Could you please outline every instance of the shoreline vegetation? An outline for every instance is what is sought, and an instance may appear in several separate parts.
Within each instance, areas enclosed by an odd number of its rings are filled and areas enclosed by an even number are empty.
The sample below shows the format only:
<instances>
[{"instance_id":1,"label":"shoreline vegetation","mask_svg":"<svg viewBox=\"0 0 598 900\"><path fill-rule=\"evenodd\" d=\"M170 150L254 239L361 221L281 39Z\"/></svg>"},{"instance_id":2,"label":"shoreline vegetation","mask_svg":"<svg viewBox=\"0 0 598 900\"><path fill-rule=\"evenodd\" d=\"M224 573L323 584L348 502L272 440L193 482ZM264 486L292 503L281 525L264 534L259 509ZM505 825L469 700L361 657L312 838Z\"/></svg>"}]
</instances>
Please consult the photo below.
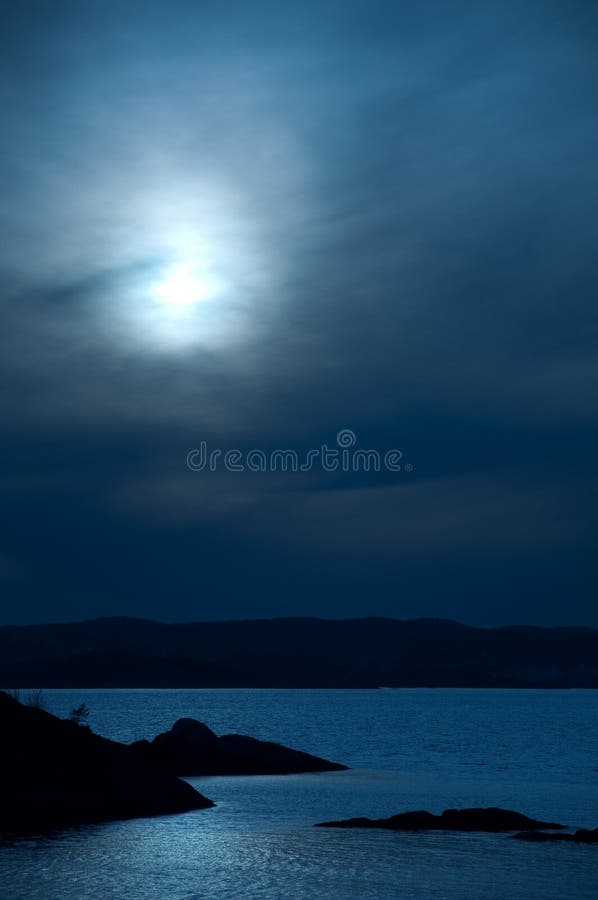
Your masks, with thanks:
<instances>
[{"instance_id":1,"label":"shoreline vegetation","mask_svg":"<svg viewBox=\"0 0 598 900\"><path fill-rule=\"evenodd\" d=\"M598 629L586 628L544 628L528 626L476 628L441 619L401 620L371 617L358 619L287 618L215 622L165 623L143 619L105 618L79 622L0 627L0 684L26 688L391 688L406 687L491 688L598 688Z\"/></svg>"}]
</instances>

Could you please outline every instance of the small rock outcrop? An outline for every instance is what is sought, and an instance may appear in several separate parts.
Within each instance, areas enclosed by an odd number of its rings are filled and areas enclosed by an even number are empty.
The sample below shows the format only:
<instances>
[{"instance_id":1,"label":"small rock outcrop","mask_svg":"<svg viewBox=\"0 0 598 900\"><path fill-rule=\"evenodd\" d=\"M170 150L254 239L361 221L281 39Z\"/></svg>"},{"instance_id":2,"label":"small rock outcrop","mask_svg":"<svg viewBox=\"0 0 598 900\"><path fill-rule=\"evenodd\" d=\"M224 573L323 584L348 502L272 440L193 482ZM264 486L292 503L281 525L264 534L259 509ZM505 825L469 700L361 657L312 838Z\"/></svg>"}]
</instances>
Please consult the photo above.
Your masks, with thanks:
<instances>
[{"instance_id":1,"label":"small rock outcrop","mask_svg":"<svg viewBox=\"0 0 598 900\"><path fill-rule=\"evenodd\" d=\"M24 705L4 692L0 692L0 834L34 833L69 826L115 819L133 818L183 812L211 807L215 804L185 782L165 772L150 760L142 760L126 746L94 734L88 727L58 718L43 710Z\"/></svg>"},{"instance_id":2,"label":"small rock outcrop","mask_svg":"<svg viewBox=\"0 0 598 900\"><path fill-rule=\"evenodd\" d=\"M345 770L346 766L283 745L238 734L217 735L203 723L189 718L178 719L169 731L160 734L151 741L138 741L130 746L141 758L153 761L170 773L182 776L220 775L263 775L294 774Z\"/></svg>"},{"instance_id":3,"label":"small rock outcrop","mask_svg":"<svg viewBox=\"0 0 598 900\"><path fill-rule=\"evenodd\" d=\"M536 829L560 829L566 826L556 823L539 821L512 810L491 808L447 809L439 816L426 811L406 812L382 819L354 818L337 821L318 823L316 827L347 828L363 828L386 829L400 831L438 831L443 830L473 832L507 832L516 830L526 832Z\"/></svg>"},{"instance_id":4,"label":"small rock outcrop","mask_svg":"<svg viewBox=\"0 0 598 900\"><path fill-rule=\"evenodd\" d=\"M573 833L551 833L539 831L520 832L512 836L517 839L535 842L565 841L583 844L598 844L598 828L592 830L584 829L580 829Z\"/></svg>"}]
</instances>

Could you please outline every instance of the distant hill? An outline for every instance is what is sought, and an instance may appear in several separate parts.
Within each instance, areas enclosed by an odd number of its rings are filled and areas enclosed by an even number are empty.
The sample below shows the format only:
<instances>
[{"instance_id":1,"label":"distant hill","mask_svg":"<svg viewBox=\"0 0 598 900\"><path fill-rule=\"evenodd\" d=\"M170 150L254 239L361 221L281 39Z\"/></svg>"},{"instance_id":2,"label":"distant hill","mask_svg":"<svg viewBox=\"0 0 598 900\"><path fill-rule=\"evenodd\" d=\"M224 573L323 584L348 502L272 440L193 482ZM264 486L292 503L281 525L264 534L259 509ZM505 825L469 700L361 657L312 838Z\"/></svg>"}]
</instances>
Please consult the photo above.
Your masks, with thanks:
<instances>
[{"instance_id":1,"label":"distant hill","mask_svg":"<svg viewBox=\"0 0 598 900\"><path fill-rule=\"evenodd\" d=\"M587 628L546 628L523 626L481 629L442 619L398 620L372 617L343 620L295 618L173 624L130 618L106 618L72 623L0 627L0 686L17 687L333 687L347 688L440 686L479 687L598 687L598 630Z\"/></svg>"}]
</instances>

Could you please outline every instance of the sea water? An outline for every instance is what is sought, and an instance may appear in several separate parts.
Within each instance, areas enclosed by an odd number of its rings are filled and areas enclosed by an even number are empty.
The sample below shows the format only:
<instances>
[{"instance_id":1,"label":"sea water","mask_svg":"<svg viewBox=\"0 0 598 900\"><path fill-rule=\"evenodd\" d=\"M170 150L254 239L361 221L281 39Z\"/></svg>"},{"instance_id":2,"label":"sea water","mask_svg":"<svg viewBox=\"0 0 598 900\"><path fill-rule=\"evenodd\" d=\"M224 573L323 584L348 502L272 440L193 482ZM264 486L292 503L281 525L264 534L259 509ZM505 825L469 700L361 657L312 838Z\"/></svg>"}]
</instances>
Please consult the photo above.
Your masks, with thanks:
<instances>
[{"instance_id":1,"label":"sea water","mask_svg":"<svg viewBox=\"0 0 598 900\"><path fill-rule=\"evenodd\" d=\"M588 900L598 897L598 847L564 843L530 844L500 834L398 833L380 831L316 829L315 822L361 815L377 817L417 808L438 812L447 807L500 806L577 827L598 827L598 691L380 689L376 690L89 690L45 691L47 709L62 717L84 701L90 709L90 725L99 734L127 742L165 731L180 716L193 716L220 733L239 732L289 745L350 765L348 772L294 776L189 778L190 782L218 804L215 809L69 829L55 836L0 846L0 899L7 900L182 900L220 898L365 900L407 898L434 900Z\"/></svg>"}]
</instances>

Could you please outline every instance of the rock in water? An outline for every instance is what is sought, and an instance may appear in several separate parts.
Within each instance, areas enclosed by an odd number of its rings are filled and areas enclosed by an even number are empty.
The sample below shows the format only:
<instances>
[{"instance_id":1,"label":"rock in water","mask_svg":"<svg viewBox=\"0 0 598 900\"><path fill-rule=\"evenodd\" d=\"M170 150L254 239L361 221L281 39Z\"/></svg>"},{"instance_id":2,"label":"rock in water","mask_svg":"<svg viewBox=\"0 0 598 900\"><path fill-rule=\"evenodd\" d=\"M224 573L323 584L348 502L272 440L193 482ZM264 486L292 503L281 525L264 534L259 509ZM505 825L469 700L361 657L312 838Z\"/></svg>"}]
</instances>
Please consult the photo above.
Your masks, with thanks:
<instances>
[{"instance_id":1,"label":"rock in water","mask_svg":"<svg viewBox=\"0 0 598 900\"><path fill-rule=\"evenodd\" d=\"M140 759L129 747L94 734L88 727L58 718L43 710L24 705L0 691L0 723L2 734L0 745L0 833L29 833L92 822L182 812L210 807L214 804L188 784L166 773L149 760Z\"/></svg>"},{"instance_id":2,"label":"rock in water","mask_svg":"<svg viewBox=\"0 0 598 900\"><path fill-rule=\"evenodd\" d=\"M591 830L581 829L573 833L549 833L538 831L520 832L512 836L517 839L538 842L567 841L576 843L591 844L598 844L598 828Z\"/></svg>"},{"instance_id":3,"label":"rock in water","mask_svg":"<svg viewBox=\"0 0 598 900\"><path fill-rule=\"evenodd\" d=\"M218 775L258 775L293 774L345 770L346 766L268 741L261 741L245 735L230 734L219 737L204 724L194 719L184 718L177 721L170 730L159 735L151 741L139 741L130 746L143 757L157 762L169 772L183 776Z\"/></svg>"},{"instance_id":4,"label":"rock in water","mask_svg":"<svg viewBox=\"0 0 598 900\"><path fill-rule=\"evenodd\" d=\"M425 811L408 812L381 819L355 818L337 821L318 823L316 827L361 828L372 828L402 831L436 831L440 830L492 832L527 831L534 829L560 829L566 827L558 823L545 822L533 819L515 811L492 807L488 808L452 809L446 810L440 815L435 815Z\"/></svg>"}]
</instances>

